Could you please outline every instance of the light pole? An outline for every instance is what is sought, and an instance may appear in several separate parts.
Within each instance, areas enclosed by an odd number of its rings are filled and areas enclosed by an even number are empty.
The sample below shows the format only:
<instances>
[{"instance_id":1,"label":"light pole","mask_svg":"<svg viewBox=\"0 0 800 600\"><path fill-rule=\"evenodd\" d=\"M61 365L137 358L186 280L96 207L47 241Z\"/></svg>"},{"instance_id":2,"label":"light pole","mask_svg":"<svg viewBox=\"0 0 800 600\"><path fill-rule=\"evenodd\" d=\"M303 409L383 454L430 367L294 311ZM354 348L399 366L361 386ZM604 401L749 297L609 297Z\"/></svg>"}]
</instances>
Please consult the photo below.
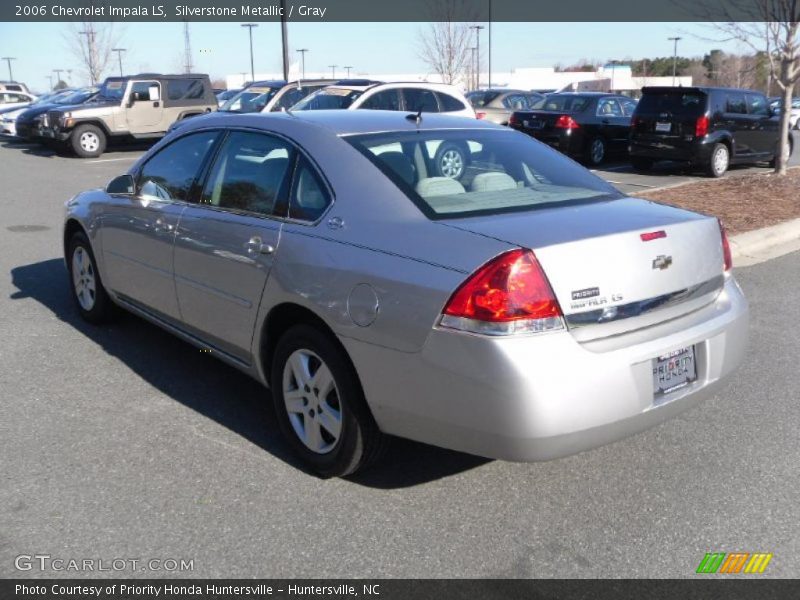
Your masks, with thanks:
<instances>
[{"instance_id":1,"label":"light pole","mask_svg":"<svg viewBox=\"0 0 800 600\"><path fill-rule=\"evenodd\" d=\"M9 74L9 78L12 82L13 80L13 74L11 65L11 61L17 59L14 57L2 57L1 61L2 60L8 61L7 62Z\"/></svg>"},{"instance_id":2,"label":"light pole","mask_svg":"<svg viewBox=\"0 0 800 600\"><path fill-rule=\"evenodd\" d=\"M309 50L305 48L301 48L303 49L297 49L296 51L300 53L301 53L301 79L305 79L305 55Z\"/></svg>"},{"instance_id":3,"label":"light pole","mask_svg":"<svg viewBox=\"0 0 800 600\"><path fill-rule=\"evenodd\" d=\"M474 46L470 47L471 55L470 65L471 69L471 77L470 86L475 90L475 74L476 52L477 48Z\"/></svg>"},{"instance_id":4,"label":"light pole","mask_svg":"<svg viewBox=\"0 0 800 600\"><path fill-rule=\"evenodd\" d=\"M674 42L673 70L673 80L672 84L674 88L676 84L677 59L677 47L678 41L682 39L681 37L669 37L668 40Z\"/></svg>"},{"instance_id":5,"label":"light pole","mask_svg":"<svg viewBox=\"0 0 800 600\"><path fill-rule=\"evenodd\" d=\"M126 49L122 48L112 48L112 51L117 53L118 55L118 60L120 75L120 77L123 77L122 54L122 53L126 51Z\"/></svg>"},{"instance_id":6,"label":"light pole","mask_svg":"<svg viewBox=\"0 0 800 600\"><path fill-rule=\"evenodd\" d=\"M350 76L350 72L353 67L351 66L344 66L343 68L347 70L347 77L349 80Z\"/></svg>"},{"instance_id":7,"label":"light pole","mask_svg":"<svg viewBox=\"0 0 800 600\"><path fill-rule=\"evenodd\" d=\"M246 72L242 72L240 73L242 76L242 87L244 88L246 85L247 81L246 77L247 73Z\"/></svg>"},{"instance_id":8,"label":"light pole","mask_svg":"<svg viewBox=\"0 0 800 600\"><path fill-rule=\"evenodd\" d=\"M289 63L288 37L287 22L287 16L285 4L285 0L280 0L280 11L282 51L282 57L283 77L284 81L288 81Z\"/></svg>"},{"instance_id":9,"label":"light pole","mask_svg":"<svg viewBox=\"0 0 800 600\"><path fill-rule=\"evenodd\" d=\"M94 58L94 40L95 34L94 30L90 26L88 30L80 31L79 34L87 36L88 52L88 56L90 80L91 85L95 85Z\"/></svg>"},{"instance_id":10,"label":"light pole","mask_svg":"<svg viewBox=\"0 0 800 600\"><path fill-rule=\"evenodd\" d=\"M489 8L488 35L488 88L491 89L492 85L492 0L489 0Z\"/></svg>"},{"instance_id":11,"label":"light pole","mask_svg":"<svg viewBox=\"0 0 800 600\"><path fill-rule=\"evenodd\" d=\"M58 85L61 81L61 73L65 71L62 69L53 69L53 72L56 73L56 85Z\"/></svg>"},{"instance_id":12,"label":"light pole","mask_svg":"<svg viewBox=\"0 0 800 600\"><path fill-rule=\"evenodd\" d=\"M476 89L480 89L480 31L484 29L485 27L481 25L470 26L470 29L474 29L476 33L476 57L477 55L476 64Z\"/></svg>"},{"instance_id":13,"label":"light pole","mask_svg":"<svg viewBox=\"0 0 800 600\"><path fill-rule=\"evenodd\" d=\"M254 67L253 44L252 31L254 27L258 27L258 24L254 23L248 23L240 25L249 29L250 52L251 72L251 80L255 81L254 71Z\"/></svg>"},{"instance_id":14,"label":"light pole","mask_svg":"<svg viewBox=\"0 0 800 600\"><path fill-rule=\"evenodd\" d=\"M339 65L335 65L335 64L333 65L329 65L329 66L332 70L332 79L335 79L335 68Z\"/></svg>"}]
</instances>

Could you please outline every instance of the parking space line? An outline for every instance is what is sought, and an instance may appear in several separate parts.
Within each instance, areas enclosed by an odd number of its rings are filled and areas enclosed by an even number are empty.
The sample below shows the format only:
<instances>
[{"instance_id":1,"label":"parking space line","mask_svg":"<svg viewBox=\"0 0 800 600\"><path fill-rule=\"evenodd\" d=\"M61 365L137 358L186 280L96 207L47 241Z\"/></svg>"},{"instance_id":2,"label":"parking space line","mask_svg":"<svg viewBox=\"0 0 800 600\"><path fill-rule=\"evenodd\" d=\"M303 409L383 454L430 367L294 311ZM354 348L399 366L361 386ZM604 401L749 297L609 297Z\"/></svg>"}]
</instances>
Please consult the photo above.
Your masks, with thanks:
<instances>
[{"instance_id":1,"label":"parking space line","mask_svg":"<svg viewBox=\"0 0 800 600\"><path fill-rule=\"evenodd\" d=\"M621 182L619 181L605 180L609 183L611 183L615 185L625 185L641 187L650 188L655 188L659 186L657 186L644 184L629 182Z\"/></svg>"},{"instance_id":2,"label":"parking space line","mask_svg":"<svg viewBox=\"0 0 800 600\"><path fill-rule=\"evenodd\" d=\"M103 159L86 161L86 164L95 164L99 163L112 162L130 160L136 160L140 157L120 157L122 158Z\"/></svg>"}]
</instances>

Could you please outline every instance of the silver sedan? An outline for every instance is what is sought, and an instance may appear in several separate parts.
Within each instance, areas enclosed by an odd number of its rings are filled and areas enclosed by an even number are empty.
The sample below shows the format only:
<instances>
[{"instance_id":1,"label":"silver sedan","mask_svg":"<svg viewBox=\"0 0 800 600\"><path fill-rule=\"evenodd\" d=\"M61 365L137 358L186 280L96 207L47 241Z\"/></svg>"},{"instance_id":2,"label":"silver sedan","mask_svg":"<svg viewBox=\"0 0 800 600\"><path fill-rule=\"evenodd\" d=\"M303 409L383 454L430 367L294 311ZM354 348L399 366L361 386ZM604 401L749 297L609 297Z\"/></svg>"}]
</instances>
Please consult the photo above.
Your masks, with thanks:
<instances>
[{"instance_id":1,"label":"silver sedan","mask_svg":"<svg viewBox=\"0 0 800 600\"><path fill-rule=\"evenodd\" d=\"M569 159L524 135L490 123L454 117L375 111L309 111L301 114L215 115L190 121L157 144L128 171L101 189L83 192L66 203L64 249L77 310L90 323L107 322L123 308L159 325L269 386L282 433L312 470L324 476L344 476L376 461L390 434L488 457L520 461L552 459L614 441L672 417L715 391L745 356L748 307L732 273L726 235L715 218L625 196ZM435 158L457 148L466 161L456 178Z\"/></svg>"}]
</instances>

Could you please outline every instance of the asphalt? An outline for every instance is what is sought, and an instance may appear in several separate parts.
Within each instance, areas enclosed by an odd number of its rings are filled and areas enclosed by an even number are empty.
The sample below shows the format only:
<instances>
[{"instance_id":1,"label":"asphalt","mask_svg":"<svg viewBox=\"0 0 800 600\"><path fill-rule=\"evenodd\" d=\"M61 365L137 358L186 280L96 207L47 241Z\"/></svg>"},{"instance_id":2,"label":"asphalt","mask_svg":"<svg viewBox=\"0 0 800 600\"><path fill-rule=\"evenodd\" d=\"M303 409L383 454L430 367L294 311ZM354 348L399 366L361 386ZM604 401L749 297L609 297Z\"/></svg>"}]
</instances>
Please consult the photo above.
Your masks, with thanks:
<instances>
[{"instance_id":1,"label":"asphalt","mask_svg":"<svg viewBox=\"0 0 800 600\"><path fill-rule=\"evenodd\" d=\"M63 202L81 189L101 185L128 168L140 151L114 151L97 161L73 159L0 143L0 351L0 577L95 576L99 573L16 571L15 556L41 554L63 559L171 559L193 561L193 570L170 575L214 577L692 577L706 551L772 552L774 556L763 577L800 577L800 442L800 403L797 388L800 252L736 271L753 310L748 360L722 392L692 411L638 436L583 454L546 463L520 464L488 460L398 440L381 466L350 480L320 480L299 468L279 436L266 391L248 378L141 320L129 316L113 326L92 327L79 320L71 304L61 254L60 226ZM116 573L125 576L165 575L139 570Z\"/></svg>"}]
</instances>

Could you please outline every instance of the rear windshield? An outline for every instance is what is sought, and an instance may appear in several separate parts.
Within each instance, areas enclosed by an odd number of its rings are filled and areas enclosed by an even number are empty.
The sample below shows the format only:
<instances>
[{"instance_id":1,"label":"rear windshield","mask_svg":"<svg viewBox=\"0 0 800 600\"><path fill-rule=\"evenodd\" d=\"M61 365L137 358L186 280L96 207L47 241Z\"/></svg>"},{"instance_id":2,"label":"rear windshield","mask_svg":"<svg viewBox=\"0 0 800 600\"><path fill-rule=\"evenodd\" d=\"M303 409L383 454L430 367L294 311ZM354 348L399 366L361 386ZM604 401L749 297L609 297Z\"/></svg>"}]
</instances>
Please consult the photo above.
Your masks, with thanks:
<instances>
[{"instance_id":1,"label":"rear windshield","mask_svg":"<svg viewBox=\"0 0 800 600\"><path fill-rule=\"evenodd\" d=\"M328 87L311 94L296 104L292 107L292 111L303 110L347 109L358 97L362 96L362 91L343 88Z\"/></svg>"},{"instance_id":2,"label":"rear windshield","mask_svg":"<svg viewBox=\"0 0 800 600\"><path fill-rule=\"evenodd\" d=\"M241 91L230 98L218 109L224 112L247 113L260 112L278 91L280 87L272 87L253 86Z\"/></svg>"},{"instance_id":3,"label":"rear windshield","mask_svg":"<svg viewBox=\"0 0 800 600\"><path fill-rule=\"evenodd\" d=\"M500 92L494 91L475 91L467 94L466 96L473 107L478 108L486 106L500 95Z\"/></svg>"},{"instance_id":4,"label":"rear windshield","mask_svg":"<svg viewBox=\"0 0 800 600\"><path fill-rule=\"evenodd\" d=\"M623 197L615 188L559 153L525 135L510 130L467 129L409 132L395 132L348 136L343 138L363 153L388 177L431 219L460 217L537 209L577 202L604 200Z\"/></svg>"},{"instance_id":5,"label":"rear windshield","mask_svg":"<svg viewBox=\"0 0 800 600\"><path fill-rule=\"evenodd\" d=\"M639 114L646 113L655 113L668 112L677 115L683 115L696 116L704 113L706 104L706 95L701 92L671 92L644 93L637 106L637 111Z\"/></svg>"},{"instance_id":6,"label":"rear windshield","mask_svg":"<svg viewBox=\"0 0 800 600\"><path fill-rule=\"evenodd\" d=\"M558 112L581 112L586 109L591 101L591 97L585 96L563 95L551 94L537 101L532 105L532 109L536 110Z\"/></svg>"}]
</instances>

